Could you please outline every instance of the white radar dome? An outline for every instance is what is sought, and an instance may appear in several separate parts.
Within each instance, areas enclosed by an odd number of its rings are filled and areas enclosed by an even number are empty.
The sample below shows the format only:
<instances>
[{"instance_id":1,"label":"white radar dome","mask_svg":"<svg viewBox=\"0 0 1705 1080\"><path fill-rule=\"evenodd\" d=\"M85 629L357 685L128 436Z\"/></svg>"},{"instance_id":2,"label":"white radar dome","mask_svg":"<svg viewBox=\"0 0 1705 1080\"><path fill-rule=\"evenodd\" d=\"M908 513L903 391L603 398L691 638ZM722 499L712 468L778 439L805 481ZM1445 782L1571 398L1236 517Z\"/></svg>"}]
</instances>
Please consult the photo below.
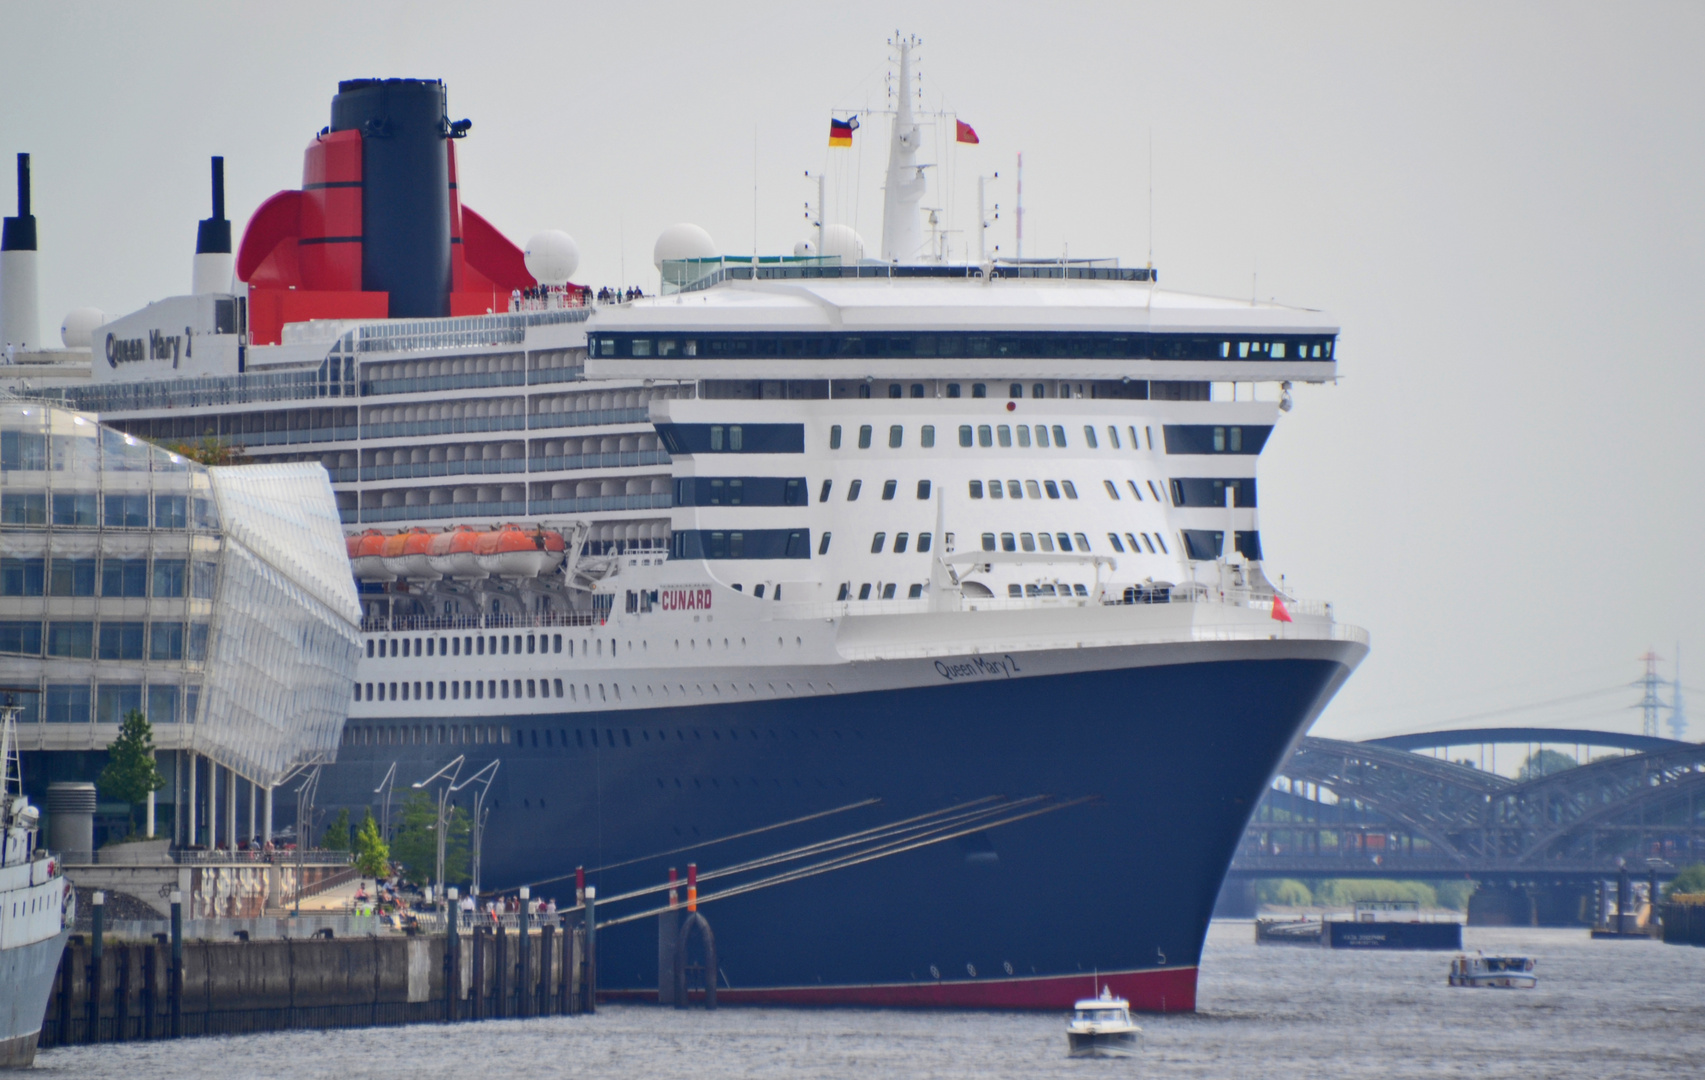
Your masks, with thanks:
<instances>
[{"instance_id":1,"label":"white radar dome","mask_svg":"<svg viewBox=\"0 0 1705 1080\"><path fill-rule=\"evenodd\" d=\"M699 226L687 222L668 227L660 234L654 246L654 266L661 271L664 262L687 259L711 258L717 255L717 248L709 233Z\"/></svg>"},{"instance_id":2,"label":"white radar dome","mask_svg":"<svg viewBox=\"0 0 1705 1080\"><path fill-rule=\"evenodd\" d=\"M541 284L557 286L567 284L578 267L580 255L577 244L571 236L561 230L548 230L532 236L524 247L524 262L529 273Z\"/></svg>"},{"instance_id":3,"label":"white radar dome","mask_svg":"<svg viewBox=\"0 0 1705 1080\"><path fill-rule=\"evenodd\" d=\"M810 240L801 240L794 245L793 250L794 257L808 257L816 254L816 246L814 242Z\"/></svg>"},{"instance_id":4,"label":"white radar dome","mask_svg":"<svg viewBox=\"0 0 1705 1080\"><path fill-rule=\"evenodd\" d=\"M864 259L865 243L862 237L849 226L831 223L824 227L823 248L822 255L829 257L839 256L843 265L855 265Z\"/></svg>"},{"instance_id":5,"label":"white radar dome","mask_svg":"<svg viewBox=\"0 0 1705 1080\"><path fill-rule=\"evenodd\" d=\"M63 319L60 331L63 344L67 348L77 349L92 348L92 336L94 331L107 321L105 314L97 308L89 307L82 307L69 312Z\"/></svg>"}]
</instances>

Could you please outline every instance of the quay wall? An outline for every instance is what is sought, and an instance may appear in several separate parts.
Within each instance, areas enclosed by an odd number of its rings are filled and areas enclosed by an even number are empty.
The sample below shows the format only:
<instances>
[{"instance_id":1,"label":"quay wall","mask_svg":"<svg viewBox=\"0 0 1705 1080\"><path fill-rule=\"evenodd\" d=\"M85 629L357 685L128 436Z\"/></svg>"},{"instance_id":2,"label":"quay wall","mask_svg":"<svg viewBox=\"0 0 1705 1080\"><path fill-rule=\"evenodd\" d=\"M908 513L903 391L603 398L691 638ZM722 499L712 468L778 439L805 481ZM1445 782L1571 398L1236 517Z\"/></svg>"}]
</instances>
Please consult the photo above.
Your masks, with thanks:
<instances>
[{"instance_id":1,"label":"quay wall","mask_svg":"<svg viewBox=\"0 0 1705 1080\"><path fill-rule=\"evenodd\" d=\"M1688 897L1688 901L1678 902L1672 901L1661 905L1662 916L1662 938L1665 943L1705 946L1705 895L1694 894Z\"/></svg>"},{"instance_id":2,"label":"quay wall","mask_svg":"<svg viewBox=\"0 0 1705 1080\"><path fill-rule=\"evenodd\" d=\"M269 940L184 940L182 970L174 981L170 941L103 940L99 965L93 962L94 945L88 935L75 935L65 949L48 1002L39 1045L43 1047L93 1042L140 1040L304 1028L354 1027L577 1013L590 1007L582 930L552 927L522 936L512 931L460 934L453 947L447 935L380 935L284 938Z\"/></svg>"}]
</instances>

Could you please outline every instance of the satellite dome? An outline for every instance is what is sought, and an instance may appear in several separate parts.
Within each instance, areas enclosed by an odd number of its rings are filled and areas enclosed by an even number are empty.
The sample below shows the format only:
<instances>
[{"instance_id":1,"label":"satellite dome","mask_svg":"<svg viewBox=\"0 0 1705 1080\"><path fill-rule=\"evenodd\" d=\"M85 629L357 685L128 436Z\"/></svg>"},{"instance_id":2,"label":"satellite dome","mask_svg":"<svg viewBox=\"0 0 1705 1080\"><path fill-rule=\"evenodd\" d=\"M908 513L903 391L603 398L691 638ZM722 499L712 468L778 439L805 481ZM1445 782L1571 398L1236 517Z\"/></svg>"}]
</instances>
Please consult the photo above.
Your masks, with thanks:
<instances>
[{"instance_id":1,"label":"satellite dome","mask_svg":"<svg viewBox=\"0 0 1705 1080\"><path fill-rule=\"evenodd\" d=\"M664 261L716 257L717 249L712 237L702 228L689 222L669 226L660 234L654 247L654 266L661 271Z\"/></svg>"},{"instance_id":2,"label":"satellite dome","mask_svg":"<svg viewBox=\"0 0 1705 1080\"><path fill-rule=\"evenodd\" d=\"M861 236L851 227L841 224L829 224L823 228L823 255L829 257L839 256L843 265L855 265L864 259L865 243Z\"/></svg>"},{"instance_id":3,"label":"satellite dome","mask_svg":"<svg viewBox=\"0 0 1705 1080\"><path fill-rule=\"evenodd\" d=\"M580 255L577 244L571 236L561 230L548 230L532 236L527 242L524 251L524 261L527 270L540 284L558 286L566 284L577 269Z\"/></svg>"},{"instance_id":4,"label":"satellite dome","mask_svg":"<svg viewBox=\"0 0 1705 1080\"><path fill-rule=\"evenodd\" d=\"M801 240L794 245L793 250L794 257L808 257L816 254L816 246L814 242L810 240Z\"/></svg>"},{"instance_id":5,"label":"satellite dome","mask_svg":"<svg viewBox=\"0 0 1705 1080\"><path fill-rule=\"evenodd\" d=\"M62 342L66 348L79 349L92 348L93 331L107 321L105 314L98 309L91 307L82 307L69 312L62 321L61 332Z\"/></svg>"}]
</instances>

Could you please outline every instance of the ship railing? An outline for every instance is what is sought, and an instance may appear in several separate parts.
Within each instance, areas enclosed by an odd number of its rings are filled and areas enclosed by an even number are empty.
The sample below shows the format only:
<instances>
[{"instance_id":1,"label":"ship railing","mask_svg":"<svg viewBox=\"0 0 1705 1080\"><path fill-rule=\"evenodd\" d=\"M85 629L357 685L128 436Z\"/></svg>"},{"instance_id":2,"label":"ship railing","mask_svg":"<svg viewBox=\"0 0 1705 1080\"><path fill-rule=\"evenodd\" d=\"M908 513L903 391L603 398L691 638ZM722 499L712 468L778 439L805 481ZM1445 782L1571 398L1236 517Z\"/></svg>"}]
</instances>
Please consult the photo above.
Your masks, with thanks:
<instances>
[{"instance_id":1,"label":"ship railing","mask_svg":"<svg viewBox=\"0 0 1705 1080\"><path fill-rule=\"evenodd\" d=\"M521 615L447 616L412 616L370 617L362 621L361 630L368 633L409 632L449 630L539 629L598 626L605 617L598 612L571 612L564 613Z\"/></svg>"},{"instance_id":2,"label":"ship railing","mask_svg":"<svg viewBox=\"0 0 1705 1080\"><path fill-rule=\"evenodd\" d=\"M982 597L952 596L944 603L930 598L874 600L848 600L824 603L778 604L779 614L787 618L833 618L852 615L918 614L933 611L1034 611L1064 608L1112 607L1163 604L1221 605L1241 609L1268 612L1274 608L1274 593L1255 593L1245 590L1229 593L1190 583L1141 592L1134 597L1108 589L1102 598L1072 596ZM1326 619L1344 630L1345 639L1366 641L1366 631L1336 623L1332 603L1287 597L1282 601L1288 614Z\"/></svg>"},{"instance_id":3,"label":"ship railing","mask_svg":"<svg viewBox=\"0 0 1705 1080\"><path fill-rule=\"evenodd\" d=\"M352 852L326 849L308 849L299 854L293 849L279 848L269 851L260 848L232 849L186 849L180 848L149 855L147 863L169 863L179 865L279 865L284 866L297 865L298 859L307 866L349 865L353 858ZM61 853L62 861L69 865L138 865L137 856L122 849L127 846L122 844L118 850L80 851L67 850Z\"/></svg>"}]
</instances>

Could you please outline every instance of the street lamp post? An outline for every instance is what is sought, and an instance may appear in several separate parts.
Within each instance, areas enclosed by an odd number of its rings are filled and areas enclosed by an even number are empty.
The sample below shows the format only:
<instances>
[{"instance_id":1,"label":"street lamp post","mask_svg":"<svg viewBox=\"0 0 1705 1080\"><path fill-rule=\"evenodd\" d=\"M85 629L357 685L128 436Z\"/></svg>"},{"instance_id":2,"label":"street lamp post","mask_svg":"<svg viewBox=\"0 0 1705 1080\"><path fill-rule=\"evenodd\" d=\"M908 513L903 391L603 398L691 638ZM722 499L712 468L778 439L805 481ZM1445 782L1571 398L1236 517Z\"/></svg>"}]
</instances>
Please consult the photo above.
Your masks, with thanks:
<instances>
[{"instance_id":1,"label":"street lamp post","mask_svg":"<svg viewBox=\"0 0 1705 1080\"><path fill-rule=\"evenodd\" d=\"M441 779L445 780L437 794L437 824L435 896L443 897L446 850L447 822L447 808L450 794L455 790L456 780L466 755L459 755L428 778L411 786L416 789L421 789Z\"/></svg>"},{"instance_id":2,"label":"street lamp post","mask_svg":"<svg viewBox=\"0 0 1705 1080\"><path fill-rule=\"evenodd\" d=\"M484 802L502 759L495 759L470 776L467 780L455 785L451 790L456 791L477 783L481 784L473 796L474 803L471 818L472 842L472 873L471 894L477 898L480 894L481 855L483 830L489 811Z\"/></svg>"}]
</instances>

